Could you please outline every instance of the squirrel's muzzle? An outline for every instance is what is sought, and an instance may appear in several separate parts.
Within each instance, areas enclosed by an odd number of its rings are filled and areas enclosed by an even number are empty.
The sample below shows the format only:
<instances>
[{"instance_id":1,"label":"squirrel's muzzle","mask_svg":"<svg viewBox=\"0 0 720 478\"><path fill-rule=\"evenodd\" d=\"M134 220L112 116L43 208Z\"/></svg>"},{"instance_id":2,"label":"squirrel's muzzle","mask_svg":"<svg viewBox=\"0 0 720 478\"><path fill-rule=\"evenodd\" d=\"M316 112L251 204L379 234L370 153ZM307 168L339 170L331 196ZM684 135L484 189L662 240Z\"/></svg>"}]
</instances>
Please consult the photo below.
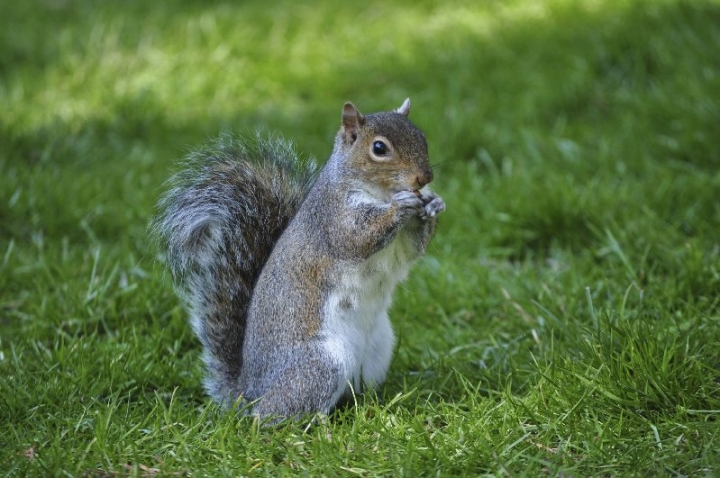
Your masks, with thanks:
<instances>
[{"instance_id":1,"label":"squirrel's muzzle","mask_svg":"<svg viewBox=\"0 0 720 478\"><path fill-rule=\"evenodd\" d=\"M419 188L421 188L430 183L433 179L433 174L431 169L427 169L427 170L422 171L422 173L417 175L416 178L417 183L419 184Z\"/></svg>"}]
</instances>

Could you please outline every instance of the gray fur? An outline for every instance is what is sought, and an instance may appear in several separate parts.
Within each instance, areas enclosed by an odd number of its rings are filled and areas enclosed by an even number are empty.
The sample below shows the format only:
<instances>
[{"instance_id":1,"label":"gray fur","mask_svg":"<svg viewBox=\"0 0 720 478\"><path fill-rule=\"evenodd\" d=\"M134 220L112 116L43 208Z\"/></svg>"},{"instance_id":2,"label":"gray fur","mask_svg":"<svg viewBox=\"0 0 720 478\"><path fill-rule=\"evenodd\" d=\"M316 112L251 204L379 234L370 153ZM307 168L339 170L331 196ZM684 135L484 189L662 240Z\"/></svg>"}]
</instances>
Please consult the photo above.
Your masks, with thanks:
<instances>
[{"instance_id":1,"label":"gray fur","mask_svg":"<svg viewBox=\"0 0 720 478\"><path fill-rule=\"evenodd\" d=\"M160 213L152 226L163 247L178 290L189 310L193 327L203 345L208 374L205 384L210 396L228 405L239 399L256 402L252 413L261 416L291 416L332 410L346 386L348 361L336 355L327 333L345 327L328 309L329 297L339 284L351 287L358 270L363 275L359 282L373 291L390 292L403 273L374 269L396 267L403 271L424 252L435 230L436 216L445 206L441 198L423 187L432 179L424 136L407 118L410 106L408 100L399 111L364 116L351 104L346 104L332 154L323 170L316 176L314 162L299 159L289 143L274 139L239 139L226 135L187 157L180 172L171 179L169 192L159 201ZM378 134L392 143L393 160L374 162L368 152ZM365 304L350 297L342 303L349 313L340 315L355 321L352 310ZM391 351L392 333L389 329L390 341L384 351ZM389 256L374 256L387 248ZM382 295L378 304L389 305ZM368 320L361 312L357 320Z\"/></svg>"},{"instance_id":2,"label":"gray fur","mask_svg":"<svg viewBox=\"0 0 720 478\"><path fill-rule=\"evenodd\" d=\"M180 165L181 169L169 180L169 190L158 203L159 213L152 225L179 293L189 311L191 323L204 348L204 360L208 373L205 381L206 391L218 401L236 400L230 390L236 384L242 365L242 348L247 309L255 282L277 239L295 213L314 179L316 168L314 161L299 158L291 143L276 138L242 137L225 134L188 155Z\"/></svg>"}]
</instances>

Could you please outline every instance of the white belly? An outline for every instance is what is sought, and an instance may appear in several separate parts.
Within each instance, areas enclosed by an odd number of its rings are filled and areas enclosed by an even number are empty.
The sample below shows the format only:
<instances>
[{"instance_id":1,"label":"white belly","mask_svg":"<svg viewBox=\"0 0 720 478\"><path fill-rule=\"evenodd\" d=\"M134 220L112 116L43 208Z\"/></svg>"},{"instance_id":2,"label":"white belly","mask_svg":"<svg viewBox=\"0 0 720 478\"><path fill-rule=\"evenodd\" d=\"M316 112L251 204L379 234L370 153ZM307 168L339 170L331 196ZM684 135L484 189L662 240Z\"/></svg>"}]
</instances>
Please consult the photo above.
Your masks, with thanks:
<instances>
[{"instance_id":1,"label":"white belly","mask_svg":"<svg viewBox=\"0 0 720 478\"><path fill-rule=\"evenodd\" d=\"M320 337L327 351L339 364L341 371L336 393L338 400L350 387L359 394L364 386L373 387L384 381L391 360L395 339L387 312L391 302L392 293L397 283L406 277L412 261L401 247L401 241L397 240L360 265L348 266L326 301L324 307L324 319Z\"/></svg>"}]
</instances>

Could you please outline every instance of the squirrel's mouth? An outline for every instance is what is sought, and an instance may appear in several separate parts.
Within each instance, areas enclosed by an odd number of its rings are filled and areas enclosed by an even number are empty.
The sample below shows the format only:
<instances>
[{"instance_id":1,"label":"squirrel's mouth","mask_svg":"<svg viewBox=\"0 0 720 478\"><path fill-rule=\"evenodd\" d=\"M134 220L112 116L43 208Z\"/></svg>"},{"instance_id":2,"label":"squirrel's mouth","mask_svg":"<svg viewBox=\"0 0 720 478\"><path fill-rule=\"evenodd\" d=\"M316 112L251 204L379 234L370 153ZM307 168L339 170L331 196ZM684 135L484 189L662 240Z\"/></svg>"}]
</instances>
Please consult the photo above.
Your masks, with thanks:
<instances>
[{"instance_id":1,"label":"squirrel's mouth","mask_svg":"<svg viewBox=\"0 0 720 478\"><path fill-rule=\"evenodd\" d=\"M424 185L423 187L422 187L415 189L411 189L410 191L417 196L417 197L422 198L424 197L425 189Z\"/></svg>"},{"instance_id":2,"label":"squirrel's mouth","mask_svg":"<svg viewBox=\"0 0 720 478\"><path fill-rule=\"evenodd\" d=\"M422 198L422 192L420 189L410 188L405 188L401 189L395 189L391 190L391 195L393 195L404 191L411 192L417 196Z\"/></svg>"}]
</instances>

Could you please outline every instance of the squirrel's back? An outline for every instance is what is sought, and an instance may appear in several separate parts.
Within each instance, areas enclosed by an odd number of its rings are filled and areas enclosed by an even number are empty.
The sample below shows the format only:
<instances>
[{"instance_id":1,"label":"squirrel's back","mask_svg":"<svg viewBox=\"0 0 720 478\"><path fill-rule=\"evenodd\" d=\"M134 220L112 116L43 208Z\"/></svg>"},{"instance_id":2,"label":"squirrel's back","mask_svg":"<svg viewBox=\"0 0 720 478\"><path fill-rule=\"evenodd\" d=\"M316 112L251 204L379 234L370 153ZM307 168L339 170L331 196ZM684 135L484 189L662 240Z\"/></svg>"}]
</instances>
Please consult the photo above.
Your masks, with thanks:
<instances>
[{"instance_id":1,"label":"squirrel's back","mask_svg":"<svg viewBox=\"0 0 720 478\"><path fill-rule=\"evenodd\" d=\"M294 215L314 180L316 170L315 161L299 157L291 143L274 137L241 137L225 134L188 155L181 165L181 169L169 180L170 188L158 203L159 213L152 226L156 237L161 244L176 287L189 310L192 327L202 342L208 374L205 383L208 393L219 401L234 399L231 388L240 374L247 310L255 283L276 242Z\"/></svg>"}]
</instances>

